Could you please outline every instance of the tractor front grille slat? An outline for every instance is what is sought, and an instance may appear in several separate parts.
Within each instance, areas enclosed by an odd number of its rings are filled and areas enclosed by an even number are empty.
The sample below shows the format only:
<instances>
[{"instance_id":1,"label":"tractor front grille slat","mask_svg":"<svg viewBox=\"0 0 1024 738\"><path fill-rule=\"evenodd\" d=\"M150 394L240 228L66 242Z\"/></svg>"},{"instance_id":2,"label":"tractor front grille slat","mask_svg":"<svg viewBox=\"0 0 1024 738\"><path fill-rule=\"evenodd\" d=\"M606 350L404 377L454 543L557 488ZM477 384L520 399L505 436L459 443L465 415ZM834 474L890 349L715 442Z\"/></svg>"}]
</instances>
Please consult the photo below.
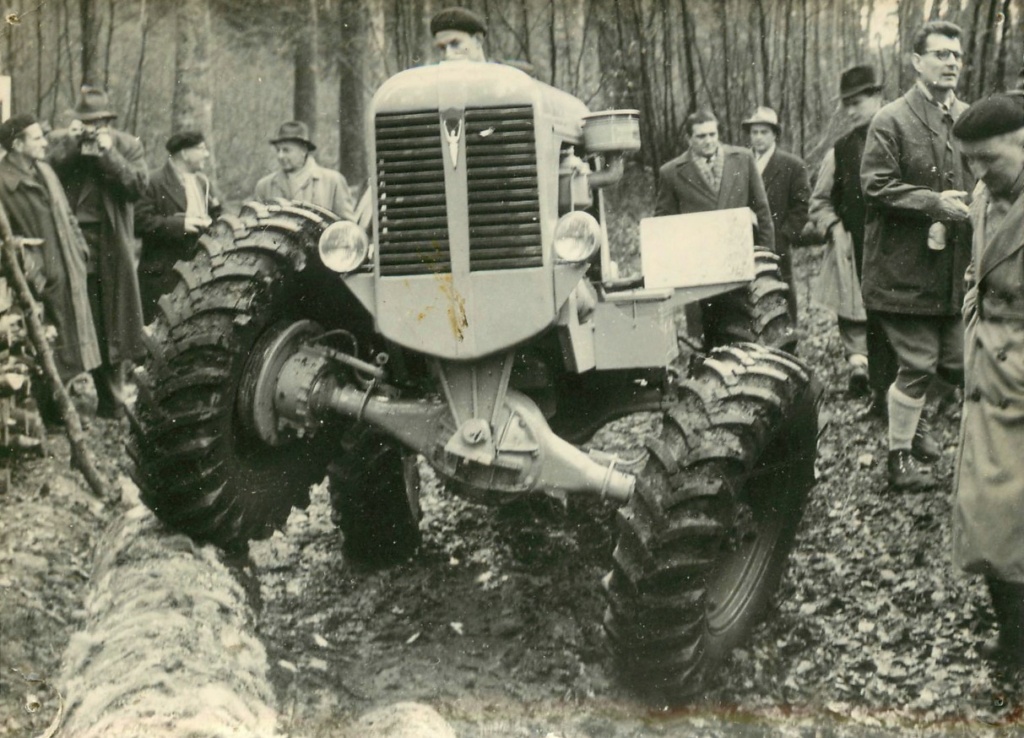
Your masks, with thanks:
<instances>
[{"instance_id":1,"label":"tractor front grille slat","mask_svg":"<svg viewBox=\"0 0 1024 738\"><path fill-rule=\"evenodd\" d=\"M543 263L539 216L539 206L533 109L529 106L466 109L464 130L471 271L540 267ZM376 115L375 123L379 217L380 275L393 276L450 272L452 260L444 172L447 149L441 130L441 115L436 111Z\"/></svg>"}]
</instances>

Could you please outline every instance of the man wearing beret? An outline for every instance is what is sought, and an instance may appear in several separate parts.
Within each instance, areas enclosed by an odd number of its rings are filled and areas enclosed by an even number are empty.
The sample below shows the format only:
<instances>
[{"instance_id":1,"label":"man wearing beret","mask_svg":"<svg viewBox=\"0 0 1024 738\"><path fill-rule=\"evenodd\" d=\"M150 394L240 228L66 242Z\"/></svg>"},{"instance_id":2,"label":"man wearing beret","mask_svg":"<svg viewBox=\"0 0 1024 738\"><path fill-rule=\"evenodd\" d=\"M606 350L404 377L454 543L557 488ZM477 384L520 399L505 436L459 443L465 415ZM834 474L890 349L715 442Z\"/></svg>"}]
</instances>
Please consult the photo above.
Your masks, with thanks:
<instances>
[{"instance_id":1,"label":"man wearing beret","mask_svg":"<svg viewBox=\"0 0 1024 738\"><path fill-rule=\"evenodd\" d=\"M953 129L974 174L981 180L970 208L973 233L971 265L967 274L968 289L962 310L966 324L964 349L965 395L956 472L953 518L953 563L966 572L985 576L998 624L998 636L980 649L984 657L1015 667L1024 667L1024 462L1020 453L1024 445L1024 92L993 95L974 104L960 117Z\"/></svg>"},{"instance_id":2,"label":"man wearing beret","mask_svg":"<svg viewBox=\"0 0 1024 738\"><path fill-rule=\"evenodd\" d=\"M32 115L15 115L0 125L0 145L8 153L0 163L0 198L16 235L42 240L40 245L26 247L26 276L44 306L46 320L54 325L57 331L54 358L61 380L66 384L79 375L99 367L101 358L88 298L86 280L86 259L88 247L72 213L60 181L45 160L47 142L40 125Z\"/></svg>"},{"instance_id":3,"label":"man wearing beret","mask_svg":"<svg viewBox=\"0 0 1024 738\"><path fill-rule=\"evenodd\" d=\"M444 61L461 60L483 62L487 60L484 50L484 41L487 31L483 19L475 13L462 7L449 7L440 11L433 16L430 23L430 31L434 40L434 44Z\"/></svg>"},{"instance_id":4,"label":"man wearing beret","mask_svg":"<svg viewBox=\"0 0 1024 738\"><path fill-rule=\"evenodd\" d=\"M48 159L64 186L67 197L89 246L88 279L90 301L104 364L93 372L99 403L97 414L107 417L121 415L127 362L141 358L144 353L142 312L136 268L136 243L134 237L134 204L144 193L149 180L144 150L139 138L113 128L117 115L112 111L106 91L83 85L81 98L74 111L74 119L66 130L53 131Z\"/></svg>"},{"instance_id":5,"label":"man wearing beret","mask_svg":"<svg viewBox=\"0 0 1024 738\"><path fill-rule=\"evenodd\" d=\"M905 95L882 108L874 117L868 129L860 171L866 209L862 290L865 309L879 313L879 320L896 353L899 369L887 393L889 455L886 464L890 490L926 490L938 484L927 463L940 457L941 449L921 420L926 394L938 375L952 384L962 384L962 323L963 277L970 255L970 230L966 197L974 185L951 128L966 107L954 94L963 65L959 26L935 20L924 25L914 37L912 61L918 79Z\"/></svg>"},{"instance_id":6,"label":"man wearing beret","mask_svg":"<svg viewBox=\"0 0 1024 738\"><path fill-rule=\"evenodd\" d=\"M770 107L758 107L753 114L741 124L749 139L766 192L774 228L775 250L779 256L780 272L790 288L787 298L791 317L795 325L797 318L797 302L792 270L791 244L796 241L807 221L810 192L810 187L805 163L799 157L778 147L777 142L781 132L777 113Z\"/></svg>"},{"instance_id":7,"label":"man wearing beret","mask_svg":"<svg viewBox=\"0 0 1024 738\"><path fill-rule=\"evenodd\" d=\"M354 220L352 199L346 179L340 172L322 167L316 161L313 154L317 147L310 138L307 124L300 121L290 121L280 125L277 136L269 142L274 146L279 167L279 171L267 175L258 181L255 190L255 198L266 201L280 198L305 202L324 208L345 219Z\"/></svg>"},{"instance_id":8,"label":"man wearing beret","mask_svg":"<svg viewBox=\"0 0 1024 738\"><path fill-rule=\"evenodd\" d=\"M136 210L135 231L143 240L138 272L144 319L149 322L156 318L159 297L172 290L177 280L173 268L176 261L190 259L200 235L221 212L221 204L204 170L210 155L203 133L197 131L182 131L171 136L166 144L168 159L161 168L150 173L149 185Z\"/></svg>"}]
</instances>

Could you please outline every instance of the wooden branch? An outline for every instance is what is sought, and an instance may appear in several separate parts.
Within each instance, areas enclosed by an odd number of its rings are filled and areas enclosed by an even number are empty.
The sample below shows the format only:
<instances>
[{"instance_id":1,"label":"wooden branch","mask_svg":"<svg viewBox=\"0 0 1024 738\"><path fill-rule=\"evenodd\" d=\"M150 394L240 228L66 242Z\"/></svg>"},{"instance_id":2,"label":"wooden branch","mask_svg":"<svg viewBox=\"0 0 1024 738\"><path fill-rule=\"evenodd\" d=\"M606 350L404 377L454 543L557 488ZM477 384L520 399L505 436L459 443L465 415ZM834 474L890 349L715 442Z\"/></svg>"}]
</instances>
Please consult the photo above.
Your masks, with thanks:
<instances>
[{"instance_id":1,"label":"wooden branch","mask_svg":"<svg viewBox=\"0 0 1024 738\"><path fill-rule=\"evenodd\" d=\"M0 202L0 237L2 241L2 263L7 272L11 276L18 299L22 307L29 336L40 359L46 378L57 401L71 448L71 459L73 466L81 472L91 491L97 498L106 500L109 484L100 475L85 444L85 437L80 418L60 378L50 346L39 318L39 311L17 257L18 241L14 235L4 207Z\"/></svg>"}]
</instances>

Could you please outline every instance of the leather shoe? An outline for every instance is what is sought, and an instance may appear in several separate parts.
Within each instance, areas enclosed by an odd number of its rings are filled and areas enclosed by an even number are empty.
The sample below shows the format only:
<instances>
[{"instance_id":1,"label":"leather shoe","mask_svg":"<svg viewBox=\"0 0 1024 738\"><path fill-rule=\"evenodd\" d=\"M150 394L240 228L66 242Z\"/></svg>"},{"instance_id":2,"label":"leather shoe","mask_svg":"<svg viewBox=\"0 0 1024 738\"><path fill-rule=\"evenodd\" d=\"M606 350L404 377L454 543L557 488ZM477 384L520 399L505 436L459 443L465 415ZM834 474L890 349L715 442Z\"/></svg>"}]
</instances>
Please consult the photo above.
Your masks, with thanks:
<instances>
[{"instance_id":1,"label":"leather shoe","mask_svg":"<svg viewBox=\"0 0 1024 738\"><path fill-rule=\"evenodd\" d=\"M893 489L903 491L923 490L935 487L937 483L929 468L921 464L910 449L896 449L889 452L887 462L887 469L889 486Z\"/></svg>"},{"instance_id":2,"label":"leather shoe","mask_svg":"<svg viewBox=\"0 0 1024 738\"><path fill-rule=\"evenodd\" d=\"M920 461L929 462L938 460L942 455L942 447L935 438L931 431L930 424L923 417L919 421L913 440L911 450L914 457Z\"/></svg>"},{"instance_id":3,"label":"leather shoe","mask_svg":"<svg viewBox=\"0 0 1024 738\"><path fill-rule=\"evenodd\" d=\"M858 365L852 365L850 369L848 380L848 392L851 397L863 397L869 394L869 383L868 370L866 366Z\"/></svg>"}]
</instances>

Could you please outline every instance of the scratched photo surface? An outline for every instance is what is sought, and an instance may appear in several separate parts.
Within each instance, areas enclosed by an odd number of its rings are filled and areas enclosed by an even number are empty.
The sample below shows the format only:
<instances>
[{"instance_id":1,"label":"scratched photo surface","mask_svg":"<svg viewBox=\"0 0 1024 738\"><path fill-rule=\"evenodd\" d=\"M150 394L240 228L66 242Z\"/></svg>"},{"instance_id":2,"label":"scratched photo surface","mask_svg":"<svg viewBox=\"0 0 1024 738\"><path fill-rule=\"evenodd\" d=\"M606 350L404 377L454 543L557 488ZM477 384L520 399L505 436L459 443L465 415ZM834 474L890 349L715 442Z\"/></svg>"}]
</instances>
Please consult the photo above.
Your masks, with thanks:
<instances>
[{"instance_id":1,"label":"scratched photo surface","mask_svg":"<svg viewBox=\"0 0 1024 738\"><path fill-rule=\"evenodd\" d=\"M887 476L888 426L868 392L857 395L836 319L834 242L814 214L812 189L860 121L842 103L844 70L869 64L883 104L915 87L914 31L929 19L959 24L964 59L954 92L965 104L1021 84L1024 56L1021 2L916 0L469 0L459 8L437 0L5 0L0 45L0 425L0 736L505 736L575 738L702 736L1018 735L1024 728L1021 675L983 660L980 648L997 627L985 582L953 567L952 524L962 394L938 382L924 409L938 448L931 491L893 492ZM803 213L776 223L781 177L768 159L789 152Z\"/></svg>"}]
</instances>

